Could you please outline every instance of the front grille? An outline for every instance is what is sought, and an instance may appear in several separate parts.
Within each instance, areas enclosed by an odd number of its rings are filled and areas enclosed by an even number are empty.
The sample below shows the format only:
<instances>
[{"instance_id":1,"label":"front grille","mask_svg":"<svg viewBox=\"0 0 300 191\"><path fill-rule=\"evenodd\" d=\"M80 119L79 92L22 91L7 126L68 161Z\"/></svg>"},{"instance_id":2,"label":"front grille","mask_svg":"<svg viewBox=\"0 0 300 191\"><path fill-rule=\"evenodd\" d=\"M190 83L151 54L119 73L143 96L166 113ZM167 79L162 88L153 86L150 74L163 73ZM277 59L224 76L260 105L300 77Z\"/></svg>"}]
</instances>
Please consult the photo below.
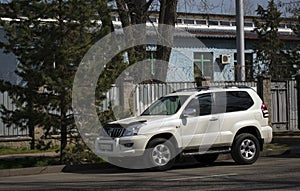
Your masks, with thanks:
<instances>
[{"instance_id":1,"label":"front grille","mask_svg":"<svg viewBox=\"0 0 300 191\"><path fill-rule=\"evenodd\" d=\"M122 137L125 131L125 128L119 125L106 125L108 126L104 127L105 131L109 137L115 138Z\"/></svg>"},{"instance_id":2,"label":"front grille","mask_svg":"<svg viewBox=\"0 0 300 191\"><path fill-rule=\"evenodd\" d=\"M125 128L109 128L111 129L107 130L108 135L113 138L119 137L123 136L123 134L125 130Z\"/></svg>"}]
</instances>

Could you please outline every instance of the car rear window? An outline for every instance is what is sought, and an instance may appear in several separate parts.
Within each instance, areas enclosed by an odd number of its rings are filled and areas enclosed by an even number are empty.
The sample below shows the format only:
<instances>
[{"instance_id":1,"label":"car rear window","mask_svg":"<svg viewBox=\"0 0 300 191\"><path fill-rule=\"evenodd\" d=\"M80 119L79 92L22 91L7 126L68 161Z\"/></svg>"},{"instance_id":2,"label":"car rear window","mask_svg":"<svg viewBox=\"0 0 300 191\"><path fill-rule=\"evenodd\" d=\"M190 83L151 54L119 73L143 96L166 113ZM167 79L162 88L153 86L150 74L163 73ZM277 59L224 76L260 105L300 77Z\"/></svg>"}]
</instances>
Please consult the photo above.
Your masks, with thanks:
<instances>
[{"instance_id":1,"label":"car rear window","mask_svg":"<svg viewBox=\"0 0 300 191\"><path fill-rule=\"evenodd\" d=\"M217 92L216 95L216 103L218 107L223 106L223 113L225 108L226 108L226 112L233 112L240 111L244 111L250 108L254 103L250 95L245 91L226 91L226 97L224 92ZM222 112L222 111L217 112L219 113ZM223 105L226 104L226 107Z\"/></svg>"}]
</instances>

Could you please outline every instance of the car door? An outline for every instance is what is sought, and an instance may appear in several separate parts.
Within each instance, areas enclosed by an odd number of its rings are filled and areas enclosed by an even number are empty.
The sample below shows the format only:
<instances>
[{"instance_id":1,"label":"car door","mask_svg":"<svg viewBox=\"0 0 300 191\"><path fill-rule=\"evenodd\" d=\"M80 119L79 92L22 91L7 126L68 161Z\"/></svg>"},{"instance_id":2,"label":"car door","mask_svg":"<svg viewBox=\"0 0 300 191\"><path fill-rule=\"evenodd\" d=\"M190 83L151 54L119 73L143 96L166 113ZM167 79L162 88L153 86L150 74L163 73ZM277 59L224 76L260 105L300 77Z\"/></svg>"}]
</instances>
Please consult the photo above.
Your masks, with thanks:
<instances>
[{"instance_id":1,"label":"car door","mask_svg":"<svg viewBox=\"0 0 300 191\"><path fill-rule=\"evenodd\" d=\"M181 131L182 143L184 148L190 148L202 146L206 148L215 143L219 141L219 136L218 132L219 128L219 122L218 115L211 112L213 111L214 99L213 94L209 93L205 93L198 96L193 99L188 103L183 112L181 116Z\"/></svg>"}]
</instances>

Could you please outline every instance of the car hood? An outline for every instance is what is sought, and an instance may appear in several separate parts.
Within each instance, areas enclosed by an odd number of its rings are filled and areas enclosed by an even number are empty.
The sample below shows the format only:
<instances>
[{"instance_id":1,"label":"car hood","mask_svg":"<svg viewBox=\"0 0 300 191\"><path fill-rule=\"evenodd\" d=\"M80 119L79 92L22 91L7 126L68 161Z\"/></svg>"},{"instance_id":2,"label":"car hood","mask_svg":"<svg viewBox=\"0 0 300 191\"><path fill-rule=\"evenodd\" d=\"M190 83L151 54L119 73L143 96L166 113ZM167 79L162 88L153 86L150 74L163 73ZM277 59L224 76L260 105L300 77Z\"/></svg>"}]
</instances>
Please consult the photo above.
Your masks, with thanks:
<instances>
[{"instance_id":1,"label":"car hood","mask_svg":"<svg viewBox=\"0 0 300 191\"><path fill-rule=\"evenodd\" d=\"M172 116L162 115L153 115L149 116L139 116L135 117L127 118L120 120L115 121L109 124L121 124L128 125L134 123L148 123L157 121L166 120L170 120L168 119L173 118Z\"/></svg>"}]
</instances>

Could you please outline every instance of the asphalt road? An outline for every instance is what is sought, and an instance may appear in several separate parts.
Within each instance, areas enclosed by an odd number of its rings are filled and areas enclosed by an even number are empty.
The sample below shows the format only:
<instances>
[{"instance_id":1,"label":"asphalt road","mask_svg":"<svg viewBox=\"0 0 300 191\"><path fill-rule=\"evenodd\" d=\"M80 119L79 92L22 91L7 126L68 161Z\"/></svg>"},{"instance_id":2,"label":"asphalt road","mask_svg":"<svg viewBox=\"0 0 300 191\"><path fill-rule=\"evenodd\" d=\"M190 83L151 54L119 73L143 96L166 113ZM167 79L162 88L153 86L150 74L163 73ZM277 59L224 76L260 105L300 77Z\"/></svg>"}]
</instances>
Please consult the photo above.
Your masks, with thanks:
<instances>
[{"instance_id":1,"label":"asphalt road","mask_svg":"<svg viewBox=\"0 0 300 191\"><path fill-rule=\"evenodd\" d=\"M25 176L5 177L1 177L0 182L0 190L94 190L125 190L135 191L138 190L168 190L172 191L183 190L189 191L204 190L226 190L231 191L252 190L300 190L300 158L261 157L255 164L241 166L234 164L232 160L217 161L213 166L205 166L198 164L192 164L178 165L169 171L163 172L135 171L115 168L102 170L97 170L73 173L59 173Z\"/></svg>"}]
</instances>

